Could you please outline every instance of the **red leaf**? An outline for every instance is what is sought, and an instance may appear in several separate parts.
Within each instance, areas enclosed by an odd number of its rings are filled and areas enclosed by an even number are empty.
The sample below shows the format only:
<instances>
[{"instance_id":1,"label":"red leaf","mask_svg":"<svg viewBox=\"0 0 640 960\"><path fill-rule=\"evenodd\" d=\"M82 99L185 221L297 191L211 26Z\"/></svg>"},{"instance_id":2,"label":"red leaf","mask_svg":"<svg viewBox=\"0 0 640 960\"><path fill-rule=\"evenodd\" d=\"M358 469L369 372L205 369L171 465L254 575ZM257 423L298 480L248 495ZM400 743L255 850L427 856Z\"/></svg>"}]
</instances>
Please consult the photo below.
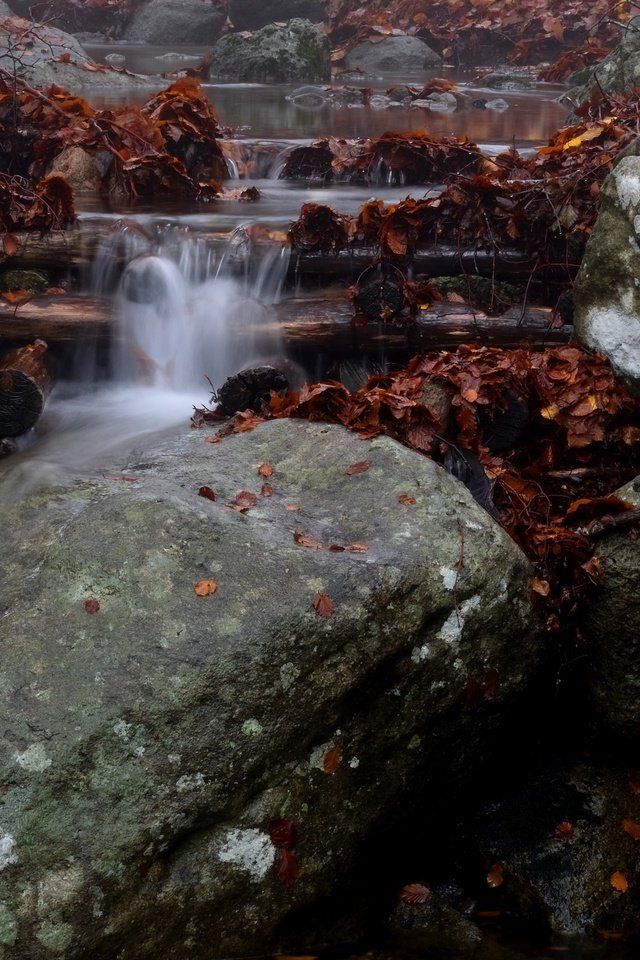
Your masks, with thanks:
<instances>
[{"instance_id":1,"label":"red leaf","mask_svg":"<svg viewBox=\"0 0 640 960\"><path fill-rule=\"evenodd\" d=\"M432 895L431 890L422 884L414 883L405 886L398 894L399 899L404 902L413 905L424 904Z\"/></svg>"},{"instance_id":2,"label":"red leaf","mask_svg":"<svg viewBox=\"0 0 640 960\"><path fill-rule=\"evenodd\" d=\"M273 473L273 467L266 463L264 463L259 466L257 471L259 475L265 478L271 477Z\"/></svg>"},{"instance_id":3,"label":"red leaf","mask_svg":"<svg viewBox=\"0 0 640 960\"><path fill-rule=\"evenodd\" d=\"M313 601L313 605L317 613L324 618L328 618L332 616L335 609L334 604L330 597L325 594L318 593L314 595Z\"/></svg>"},{"instance_id":4,"label":"red leaf","mask_svg":"<svg viewBox=\"0 0 640 960\"><path fill-rule=\"evenodd\" d=\"M276 868L277 879L285 886L293 886L299 875L299 865L296 855L288 849L284 848L280 850Z\"/></svg>"},{"instance_id":5,"label":"red leaf","mask_svg":"<svg viewBox=\"0 0 640 960\"><path fill-rule=\"evenodd\" d=\"M3 236L3 251L8 256L13 256L20 250L18 239L13 234L5 233Z\"/></svg>"},{"instance_id":6,"label":"red leaf","mask_svg":"<svg viewBox=\"0 0 640 960\"><path fill-rule=\"evenodd\" d=\"M256 505L258 499L256 495L248 491L241 491L236 495L235 502L229 505L231 509L244 513L252 507Z\"/></svg>"},{"instance_id":7,"label":"red leaf","mask_svg":"<svg viewBox=\"0 0 640 960\"><path fill-rule=\"evenodd\" d=\"M499 886L504 882L503 871L503 866L499 863L495 863L490 869L487 875L487 883L489 887L495 888Z\"/></svg>"},{"instance_id":8,"label":"red leaf","mask_svg":"<svg viewBox=\"0 0 640 960\"><path fill-rule=\"evenodd\" d=\"M355 542L347 545L346 550L350 552L357 553L363 553L368 552L369 548L369 544L362 542Z\"/></svg>"},{"instance_id":9,"label":"red leaf","mask_svg":"<svg viewBox=\"0 0 640 960\"><path fill-rule=\"evenodd\" d=\"M350 476L362 473L368 470L372 464L371 460L367 459L362 461L357 462L349 466L345 471L346 475Z\"/></svg>"},{"instance_id":10,"label":"red leaf","mask_svg":"<svg viewBox=\"0 0 640 960\"><path fill-rule=\"evenodd\" d=\"M416 501L415 497L407 494L400 494L397 499L400 504L406 506L415 505Z\"/></svg>"},{"instance_id":11,"label":"red leaf","mask_svg":"<svg viewBox=\"0 0 640 960\"><path fill-rule=\"evenodd\" d=\"M273 494L273 488L268 484L263 484L261 488L261 495L264 497L271 497Z\"/></svg>"},{"instance_id":12,"label":"red leaf","mask_svg":"<svg viewBox=\"0 0 640 960\"><path fill-rule=\"evenodd\" d=\"M624 831L632 837L636 841L640 840L640 824L630 820L623 819L622 824Z\"/></svg>"},{"instance_id":13,"label":"red leaf","mask_svg":"<svg viewBox=\"0 0 640 960\"><path fill-rule=\"evenodd\" d=\"M568 840L572 839L575 830L574 824L568 821L562 821L555 826L554 833L557 839Z\"/></svg>"},{"instance_id":14,"label":"red leaf","mask_svg":"<svg viewBox=\"0 0 640 960\"><path fill-rule=\"evenodd\" d=\"M297 530L295 530L293 535L295 543L307 548L319 550L323 549L323 544Z\"/></svg>"},{"instance_id":15,"label":"red leaf","mask_svg":"<svg viewBox=\"0 0 640 960\"><path fill-rule=\"evenodd\" d=\"M202 497L206 498L212 501L216 501L216 496L214 491L208 486L201 486L198 491L198 495Z\"/></svg>"},{"instance_id":16,"label":"red leaf","mask_svg":"<svg viewBox=\"0 0 640 960\"><path fill-rule=\"evenodd\" d=\"M272 844L277 847L289 850L293 849L297 843L297 833L295 824L292 820L283 818L277 818L269 822L268 831Z\"/></svg>"},{"instance_id":17,"label":"red leaf","mask_svg":"<svg viewBox=\"0 0 640 960\"><path fill-rule=\"evenodd\" d=\"M100 606L99 601L93 598L90 598L85 601L84 606L85 611L89 614L94 614L100 610Z\"/></svg>"},{"instance_id":18,"label":"red leaf","mask_svg":"<svg viewBox=\"0 0 640 960\"><path fill-rule=\"evenodd\" d=\"M325 753L323 759L323 768L324 772L330 775L334 774L340 765L342 757L342 755L339 747L334 746Z\"/></svg>"},{"instance_id":19,"label":"red leaf","mask_svg":"<svg viewBox=\"0 0 640 960\"><path fill-rule=\"evenodd\" d=\"M122 475L104 475L104 479L112 481L129 482L137 482L139 478L134 476L120 474Z\"/></svg>"},{"instance_id":20,"label":"red leaf","mask_svg":"<svg viewBox=\"0 0 640 960\"><path fill-rule=\"evenodd\" d=\"M218 590L218 585L213 579L203 579L194 584L194 590L197 595L202 597L214 594Z\"/></svg>"}]
</instances>

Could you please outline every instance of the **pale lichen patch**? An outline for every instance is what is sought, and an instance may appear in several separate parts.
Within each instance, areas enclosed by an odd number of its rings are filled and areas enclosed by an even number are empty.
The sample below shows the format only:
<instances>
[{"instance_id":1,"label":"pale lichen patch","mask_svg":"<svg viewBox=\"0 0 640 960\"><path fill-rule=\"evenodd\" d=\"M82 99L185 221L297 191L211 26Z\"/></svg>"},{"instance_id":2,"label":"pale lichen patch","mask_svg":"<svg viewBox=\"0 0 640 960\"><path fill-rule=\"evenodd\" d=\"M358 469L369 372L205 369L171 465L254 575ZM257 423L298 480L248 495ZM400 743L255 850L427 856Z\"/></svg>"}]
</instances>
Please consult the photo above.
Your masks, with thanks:
<instances>
[{"instance_id":1,"label":"pale lichen patch","mask_svg":"<svg viewBox=\"0 0 640 960\"><path fill-rule=\"evenodd\" d=\"M67 923L57 923L50 921L45 921L40 927L36 934L37 939L49 950L53 953L60 954L64 953L70 945L73 938L73 929L71 925Z\"/></svg>"},{"instance_id":2,"label":"pale lichen patch","mask_svg":"<svg viewBox=\"0 0 640 960\"><path fill-rule=\"evenodd\" d=\"M262 724L256 718L249 718L243 722L241 729L243 734L254 737L262 734L263 730Z\"/></svg>"},{"instance_id":3,"label":"pale lichen patch","mask_svg":"<svg viewBox=\"0 0 640 960\"><path fill-rule=\"evenodd\" d=\"M222 844L218 851L218 856L221 861L232 864L242 871L247 873L255 880L262 880L273 865L275 854L275 849L268 835L255 828L246 829L232 829L228 831Z\"/></svg>"},{"instance_id":4,"label":"pale lichen patch","mask_svg":"<svg viewBox=\"0 0 640 960\"><path fill-rule=\"evenodd\" d=\"M178 792L182 793L196 789L202 789L205 785L204 775L200 772L196 773L191 775L184 775L176 781L176 788Z\"/></svg>"},{"instance_id":5,"label":"pale lichen patch","mask_svg":"<svg viewBox=\"0 0 640 960\"><path fill-rule=\"evenodd\" d=\"M332 741L327 741L327 742L319 745L314 748L309 757L309 765L310 767L319 769L324 771L324 758L327 752L335 747L335 743Z\"/></svg>"},{"instance_id":6,"label":"pale lichen patch","mask_svg":"<svg viewBox=\"0 0 640 960\"><path fill-rule=\"evenodd\" d=\"M439 571L443 584L447 590L452 590L455 588L458 578L458 571L454 569L443 566L441 566Z\"/></svg>"},{"instance_id":7,"label":"pale lichen patch","mask_svg":"<svg viewBox=\"0 0 640 960\"><path fill-rule=\"evenodd\" d=\"M47 756L45 748L42 743L36 743L27 748L24 752L13 755L16 763L24 769L36 773L41 773L51 766L52 760Z\"/></svg>"},{"instance_id":8,"label":"pale lichen patch","mask_svg":"<svg viewBox=\"0 0 640 960\"><path fill-rule=\"evenodd\" d=\"M9 865L14 864L18 862L18 857L16 851L16 839L10 834L7 832L0 834L0 871L5 869Z\"/></svg>"}]
</instances>

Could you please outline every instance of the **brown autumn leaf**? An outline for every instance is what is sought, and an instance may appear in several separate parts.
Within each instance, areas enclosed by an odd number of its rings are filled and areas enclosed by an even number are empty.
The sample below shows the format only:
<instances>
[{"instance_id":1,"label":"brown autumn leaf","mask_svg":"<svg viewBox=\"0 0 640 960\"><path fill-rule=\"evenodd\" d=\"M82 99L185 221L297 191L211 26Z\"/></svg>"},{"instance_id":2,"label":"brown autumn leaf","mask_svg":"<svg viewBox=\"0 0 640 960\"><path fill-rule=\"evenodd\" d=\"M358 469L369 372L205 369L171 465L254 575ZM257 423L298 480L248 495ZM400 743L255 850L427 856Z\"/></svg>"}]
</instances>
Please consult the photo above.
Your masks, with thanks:
<instances>
[{"instance_id":1,"label":"brown autumn leaf","mask_svg":"<svg viewBox=\"0 0 640 960\"><path fill-rule=\"evenodd\" d=\"M206 442L212 444L216 444L221 442L222 438L222 437L216 434L212 436L208 436L204 438L204 442Z\"/></svg>"},{"instance_id":2,"label":"brown autumn leaf","mask_svg":"<svg viewBox=\"0 0 640 960\"><path fill-rule=\"evenodd\" d=\"M2 296L10 303L19 303L29 299L31 295L26 289L22 288L21 289L8 291L3 292Z\"/></svg>"},{"instance_id":3,"label":"brown autumn leaf","mask_svg":"<svg viewBox=\"0 0 640 960\"><path fill-rule=\"evenodd\" d=\"M357 475L366 471L371 467L372 461L369 459L365 460L359 461L351 465L345 470L345 474L349 476Z\"/></svg>"},{"instance_id":4,"label":"brown autumn leaf","mask_svg":"<svg viewBox=\"0 0 640 960\"><path fill-rule=\"evenodd\" d=\"M488 886L492 888L499 887L504 882L503 871L503 867L501 863L498 862L493 864L488 873L486 878Z\"/></svg>"},{"instance_id":5,"label":"brown autumn leaf","mask_svg":"<svg viewBox=\"0 0 640 960\"><path fill-rule=\"evenodd\" d=\"M636 841L640 840L640 824L637 823L631 820L623 819L622 824L623 830L632 837Z\"/></svg>"},{"instance_id":6,"label":"brown autumn leaf","mask_svg":"<svg viewBox=\"0 0 640 960\"><path fill-rule=\"evenodd\" d=\"M408 494L400 494L397 499L400 504L406 506L414 505L416 502L416 498Z\"/></svg>"},{"instance_id":7,"label":"brown autumn leaf","mask_svg":"<svg viewBox=\"0 0 640 960\"><path fill-rule=\"evenodd\" d=\"M20 250L18 238L11 234L6 232L3 236L3 250L6 256L13 256Z\"/></svg>"},{"instance_id":8,"label":"brown autumn leaf","mask_svg":"<svg viewBox=\"0 0 640 960\"><path fill-rule=\"evenodd\" d=\"M362 542L355 542L346 546L346 550L350 552L357 553L363 553L368 552L370 548L369 544Z\"/></svg>"},{"instance_id":9,"label":"brown autumn leaf","mask_svg":"<svg viewBox=\"0 0 640 960\"><path fill-rule=\"evenodd\" d=\"M209 500L214 501L216 500L216 495L212 488L208 486L201 486L198 491L198 495Z\"/></svg>"},{"instance_id":10,"label":"brown autumn leaf","mask_svg":"<svg viewBox=\"0 0 640 960\"><path fill-rule=\"evenodd\" d=\"M301 546L311 549L319 550L323 549L323 544L316 540L306 535L297 529L293 535L295 543Z\"/></svg>"},{"instance_id":11,"label":"brown autumn leaf","mask_svg":"<svg viewBox=\"0 0 640 960\"><path fill-rule=\"evenodd\" d=\"M336 543L332 543L329 547L329 551L334 552L343 552L345 551L345 547L341 545Z\"/></svg>"},{"instance_id":12,"label":"brown autumn leaf","mask_svg":"<svg viewBox=\"0 0 640 960\"><path fill-rule=\"evenodd\" d=\"M550 590L550 585L548 581L534 577L532 581L532 591L544 597L548 597Z\"/></svg>"},{"instance_id":13,"label":"brown autumn leaf","mask_svg":"<svg viewBox=\"0 0 640 960\"><path fill-rule=\"evenodd\" d=\"M268 829L270 839L273 845L279 848L287 849L291 850L297 845L297 833L295 824L291 819L281 818L277 818L270 821Z\"/></svg>"},{"instance_id":14,"label":"brown autumn leaf","mask_svg":"<svg viewBox=\"0 0 640 960\"><path fill-rule=\"evenodd\" d=\"M425 885L417 883L407 884L399 893L398 898L403 902L414 905L424 904L432 895L431 891Z\"/></svg>"},{"instance_id":15,"label":"brown autumn leaf","mask_svg":"<svg viewBox=\"0 0 640 960\"><path fill-rule=\"evenodd\" d=\"M335 608L333 601L328 595L320 593L316 593L313 598L313 606L317 613L324 618L328 618L333 615Z\"/></svg>"},{"instance_id":16,"label":"brown autumn leaf","mask_svg":"<svg viewBox=\"0 0 640 960\"><path fill-rule=\"evenodd\" d=\"M342 757L342 755L339 747L334 746L325 753L323 759L323 768L324 772L330 775L334 774L340 765Z\"/></svg>"},{"instance_id":17,"label":"brown autumn leaf","mask_svg":"<svg viewBox=\"0 0 640 960\"><path fill-rule=\"evenodd\" d=\"M268 484L263 484L260 492L263 497L271 497L274 492L272 487Z\"/></svg>"},{"instance_id":18,"label":"brown autumn leaf","mask_svg":"<svg viewBox=\"0 0 640 960\"><path fill-rule=\"evenodd\" d=\"M214 594L218 590L218 585L214 580L205 578L197 582L194 586L194 590L197 595L202 597Z\"/></svg>"},{"instance_id":19,"label":"brown autumn leaf","mask_svg":"<svg viewBox=\"0 0 640 960\"><path fill-rule=\"evenodd\" d=\"M285 886L293 886L299 875L299 866L297 858L293 852L286 848L280 849L276 867L276 875L278 880Z\"/></svg>"},{"instance_id":20,"label":"brown autumn leaf","mask_svg":"<svg viewBox=\"0 0 640 960\"><path fill-rule=\"evenodd\" d=\"M629 886L626 876L621 871L615 871L610 878L610 884L615 890L621 893L627 893Z\"/></svg>"},{"instance_id":21,"label":"brown autumn leaf","mask_svg":"<svg viewBox=\"0 0 640 960\"><path fill-rule=\"evenodd\" d=\"M235 510L238 512L244 513L256 505L258 499L256 495L249 491L240 491L236 496L234 503L229 505L231 509Z\"/></svg>"},{"instance_id":22,"label":"brown autumn leaf","mask_svg":"<svg viewBox=\"0 0 640 960\"><path fill-rule=\"evenodd\" d=\"M259 475L265 478L270 478L273 474L273 467L266 463L264 463L259 466L257 471Z\"/></svg>"},{"instance_id":23,"label":"brown autumn leaf","mask_svg":"<svg viewBox=\"0 0 640 960\"><path fill-rule=\"evenodd\" d=\"M100 604L98 600L94 598L88 598L84 603L84 607L85 611L89 614L94 614L100 610Z\"/></svg>"},{"instance_id":24,"label":"brown autumn leaf","mask_svg":"<svg viewBox=\"0 0 640 960\"><path fill-rule=\"evenodd\" d=\"M300 505L295 503L294 503L286 505L286 510L290 512L296 512L300 510Z\"/></svg>"},{"instance_id":25,"label":"brown autumn leaf","mask_svg":"<svg viewBox=\"0 0 640 960\"><path fill-rule=\"evenodd\" d=\"M128 475L120 474L118 475L104 475L104 479L112 481L127 482L136 482L140 479L134 476Z\"/></svg>"},{"instance_id":26,"label":"brown autumn leaf","mask_svg":"<svg viewBox=\"0 0 640 960\"><path fill-rule=\"evenodd\" d=\"M574 824L568 821L561 821L554 827L554 834L556 838L563 840L569 840L573 837L575 828Z\"/></svg>"}]
</instances>

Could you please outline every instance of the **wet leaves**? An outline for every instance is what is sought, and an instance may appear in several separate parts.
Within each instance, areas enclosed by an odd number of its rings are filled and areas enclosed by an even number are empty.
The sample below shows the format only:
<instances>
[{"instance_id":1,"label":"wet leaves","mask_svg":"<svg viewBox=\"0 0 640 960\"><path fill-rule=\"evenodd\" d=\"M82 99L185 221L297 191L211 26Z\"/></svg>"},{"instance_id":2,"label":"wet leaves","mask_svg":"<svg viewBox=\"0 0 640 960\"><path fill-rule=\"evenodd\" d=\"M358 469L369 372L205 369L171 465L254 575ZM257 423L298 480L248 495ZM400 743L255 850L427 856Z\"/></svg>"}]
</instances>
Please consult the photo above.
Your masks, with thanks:
<instances>
[{"instance_id":1,"label":"wet leaves","mask_svg":"<svg viewBox=\"0 0 640 960\"><path fill-rule=\"evenodd\" d=\"M416 905L425 904L432 894L429 888L422 884L416 883L406 885L399 893L398 897L401 901L409 904Z\"/></svg>"},{"instance_id":2,"label":"wet leaves","mask_svg":"<svg viewBox=\"0 0 640 960\"><path fill-rule=\"evenodd\" d=\"M258 498L255 494L249 491L240 491L236 496L234 502L228 505L231 509L241 513L245 513L257 504Z\"/></svg>"},{"instance_id":3,"label":"wet leaves","mask_svg":"<svg viewBox=\"0 0 640 960\"><path fill-rule=\"evenodd\" d=\"M311 537L308 536L299 530L295 530L293 536L294 542L299 545L308 549L319 550L324 549L324 545L320 542Z\"/></svg>"},{"instance_id":4,"label":"wet leaves","mask_svg":"<svg viewBox=\"0 0 640 960\"><path fill-rule=\"evenodd\" d=\"M194 585L194 591L198 597L204 597L213 595L218 589L218 583L212 579L202 579Z\"/></svg>"},{"instance_id":5,"label":"wet leaves","mask_svg":"<svg viewBox=\"0 0 640 960\"><path fill-rule=\"evenodd\" d=\"M200 487L198 491L198 495L209 500L214 501L217 499L215 493L211 487L205 485Z\"/></svg>"},{"instance_id":6,"label":"wet leaves","mask_svg":"<svg viewBox=\"0 0 640 960\"><path fill-rule=\"evenodd\" d=\"M93 614L97 613L100 609L100 604L98 600L94 598L88 598L84 603L84 607L85 611L89 614Z\"/></svg>"},{"instance_id":7,"label":"wet leaves","mask_svg":"<svg viewBox=\"0 0 640 960\"><path fill-rule=\"evenodd\" d=\"M411 506L416 504L416 498L408 494L404 493L397 496L398 503L404 506Z\"/></svg>"},{"instance_id":8,"label":"wet leaves","mask_svg":"<svg viewBox=\"0 0 640 960\"><path fill-rule=\"evenodd\" d=\"M351 465L344 471L347 476L353 476L367 471L371 466L372 462L369 458L365 460L359 461Z\"/></svg>"},{"instance_id":9,"label":"wet leaves","mask_svg":"<svg viewBox=\"0 0 640 960\"><path fill-rule=\"evenodd\" d=\"M609 881L614 890L620 893L626 893L629 888L629 884L625 874L619 871L615 871L610 877Z\"/></svg>"},{"instance_id":10,"label":"wet leaves","mask_svg":"<svg viewBox=\"0 0 640 960\"><path fill-rule=\"evenodd\" d=\"M333 775L337 770L341 764L342 756L340 748L336 746L334 746L325 753L323 759L323 769L326 774Z\"/></svg>"},{"instance_id":11,"label":"wet leaves","mask_svg":"<svg viewBox=\"0 0 640 960\"><path fill-rule=\"evenodd\" d=\"M571 840L573 837L575 829L575 825L568 821L561 821L554 827L554 834L556 838L563 840Z\"/></svg>"},{"instance_id":12,"label":"wet leaves","mask_svg":"<svg viewBox=\"0 0 640 960\"><path fill-rule=\"evenodd\" d=\"M298 860L293 850L297 844L297 833L295 824L291 819L280 818L270 821L268 830L271 841L278 849L278 856L276 862L276 876L279 882L286 886L293 886L299 875L299 865Z\"/></svg>"},{"instance_id":13,"label":"wet leaves","mask_svg":"<svg viewBox=\"0 0 640 960\"><path fill-rule=\"evenodd\" d=\"M623 819L622 824L623 829L633 840L638 841L640 840L640 825L634 821L626 819Z\"/></svg>"},{"instance_id":14,"label":"wet leaves","mask_svg":"<svg viewBox=\"0 0 640 960\"><path fill-rule=\"evenodd\" d=\"M318 615L324 618L329 618L333 615L335 608L333 601L328 595L320 593L316 593L313 598L313 607Z\"/></svg>"},{"instance_id":15,"label":"wet leaves","mask_svg":"<svg viewBox=\"0 0 640 960\"><path fill-rule=\"evenodd\" d=\"M257 471L260 476L264 478L270 478L273 474L273 467L266 463L264 463L259 466Z\"/></svg>"},{"instance_id":16,"label":"wet leaves","mask_svg":"<svg viewBox=\"0 0 640 960\"><path fill-rule=\"evenodd\" d=\"M503 870L503 865L498 862L493 864L488 872L486 879L487 885L492 888L496 888L502 885L504 881Z\"/></svg>"}]
</instances>

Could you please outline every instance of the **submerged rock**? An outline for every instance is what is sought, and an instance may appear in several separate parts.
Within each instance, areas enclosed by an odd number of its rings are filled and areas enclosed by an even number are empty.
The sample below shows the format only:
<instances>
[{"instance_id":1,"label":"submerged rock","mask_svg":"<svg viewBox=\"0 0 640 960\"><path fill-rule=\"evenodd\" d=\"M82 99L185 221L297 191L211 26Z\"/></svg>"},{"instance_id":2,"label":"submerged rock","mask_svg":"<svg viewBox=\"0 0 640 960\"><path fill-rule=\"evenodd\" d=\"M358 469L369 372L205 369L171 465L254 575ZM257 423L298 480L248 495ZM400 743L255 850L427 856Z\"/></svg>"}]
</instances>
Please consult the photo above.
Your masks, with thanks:
<instances>
[{"instance_id":1,"label":"submerged rock","mask_svg":"<svg viewBox=\"0 0 640 960\"><path fill-rule=\"evenodd\" d=\"M328 39L319 27L304 19L293 19L283 25L272 24L250 34L230 33L220 39L213 48L212 74L223 79L241 82L281 82L298 80L321 81L330 79L330 52Z\"/></svg>"},{"instance_id":2,"label":"submerged rock","mask_svg":"<svg viewBox=\"0 0 640 960\"><path fill-rule=\"evenodd\" d=\"M640 290L637 283L640 272L640 157L626 156L619 161L605 181L600 193L600 209L574 285L574 335L580 343L607 356L616 372L636 395L640 395Z\"/></svg>"},{"instance_id":3,"label":"submerged rock","mask_svg":"<svg viewBox=\"0 0 640 960\"><path fill-rule=\"evenodd\" d=\"M274 421L211 446L199 430L157 445L150 462L125 464L123 476L84 478L12 502L5 488L0 496L3 549L0 555L0 594L3 702L0 841L0 958L39 960L55 955L96 960L180 960L270 951L277 945L279 924L302 908L325 898L350 876L360 844L374 826L414 801L425 818L476 771L538 663L540 649L531 621L529 564L512 541L441 467L385 437L364 443L341 427L298 421ZM464 694L470 677L480 685L488 670L501 681L470 707ZM215 491L215 501L197 494L203 484ZM353 473L346 468L365 459L371 462Z\"/></svg>"}]
</instances>

